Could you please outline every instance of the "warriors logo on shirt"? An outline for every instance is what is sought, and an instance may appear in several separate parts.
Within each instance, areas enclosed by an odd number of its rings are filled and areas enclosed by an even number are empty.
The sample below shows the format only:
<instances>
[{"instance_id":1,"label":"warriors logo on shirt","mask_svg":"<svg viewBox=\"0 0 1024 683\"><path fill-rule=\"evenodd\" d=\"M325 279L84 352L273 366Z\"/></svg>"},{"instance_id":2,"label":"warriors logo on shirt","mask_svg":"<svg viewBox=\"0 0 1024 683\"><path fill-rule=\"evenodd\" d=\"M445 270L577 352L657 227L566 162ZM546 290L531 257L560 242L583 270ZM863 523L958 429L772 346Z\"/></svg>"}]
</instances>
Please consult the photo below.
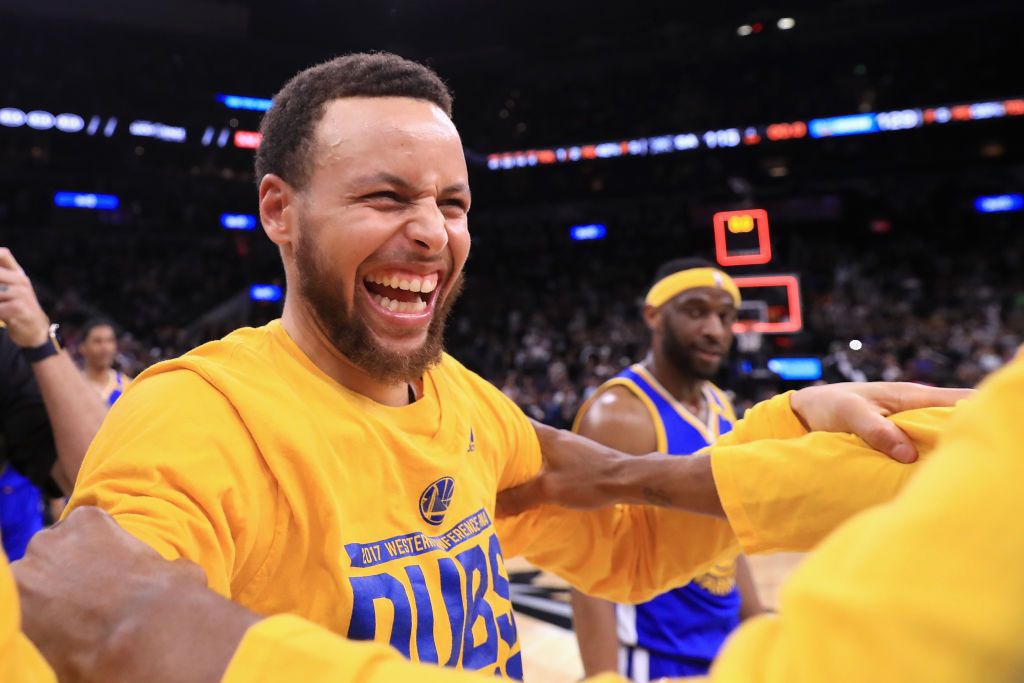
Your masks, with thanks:
<instances>
[{"instance_id":1,"label":"warriors logo on shirt","mask_svg":"<svg viewBox=\"0 0 1024 683\"><path fill-rule=\"evenodd\" d=\"M450 477L444 477L430 484L421 495L419 501L420 516L429 524L433 526L438 526L442 524L446 513L452 501L456 482Z\"/></svg>"}]
</instances>

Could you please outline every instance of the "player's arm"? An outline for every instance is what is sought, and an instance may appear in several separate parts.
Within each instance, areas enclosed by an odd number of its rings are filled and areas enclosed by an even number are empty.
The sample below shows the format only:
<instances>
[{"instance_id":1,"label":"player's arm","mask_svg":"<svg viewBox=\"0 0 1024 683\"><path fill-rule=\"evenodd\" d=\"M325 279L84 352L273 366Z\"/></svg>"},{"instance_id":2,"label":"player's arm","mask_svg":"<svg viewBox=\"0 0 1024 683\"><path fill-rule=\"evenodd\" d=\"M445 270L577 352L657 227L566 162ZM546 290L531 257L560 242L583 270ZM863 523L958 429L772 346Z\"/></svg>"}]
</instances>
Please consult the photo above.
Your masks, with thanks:
<instances>
[{"instance_id":1,"label":"player's arm","mask_svg":"<svg viewBox=\"0 0 1024 683\"><path fill-rule=\"evenodd\" d=\"M534 425L546 458L541 475L499 496L499 514L519 513L539 504L543 507L503 522L502 544L510 556L520 553L535 564L553 571L589 594L624 602L643 601L710 567L720 557L737 552L736 532L748 553L775 549L806 550L854 513L890 499L915 470L881 454L851 434L817 432L792 439L713 447L706 452L683 458L655 455L635 458L570 433ZM811 408L801 416L811 426L852 430L876 421L864 420L863 411L878 417L876 402L845 400L850 387L834 386L817 394ZM948 409L915 410L896 417L894 428L923 447L930 447L948 415ZM922 388L894 394L900 406L951 403L964 393ZM551 503L589 509L614 502L631 503L585 513L552 507ZM838 411L829 409L834 400L849 409ZM658 551L666 546L680 549L670 555ZM868 391L888 392L889 387L869 387ZM761 410L781 408L775 400ZM681 549L678 538L689 540ZM727 515L729 525L717 519Z\"/></svg>"},{"instance_id":2,"label":"player's arm","mask_svg":"<svg viewBox=\"0 0 1024 683\"><path fill-rule=\"evenodd\" d=\"M657 450L657 437L654 425L646 408L631 392L621 387L611 387L598 396L580 418L576 431L581 435L620 451L638 455ZM571 589L571 601L573 613L573 624L585 673L590 677L603 672L615 672L618 667L618 646L616 610L614 603Z\"/></svg>"},{"instance_id":3,"label":"player's arm","mask_svg":"<svg viewBox=\"0 0 1024 683\"><path fill-rule=\"evenodd\" d=\"M198 374L186 368L160 372L158 368L136 381L112 408L87 455L67 511L84 506L96 506L111 514L122 527L169 559L184 557L202 566L213 589L230 596L232 583L247 584L268 555L273 538L277 493L270 472L231 403Z\"/></svg>"},{"instance_id":4,"label":"player's arm","mask_svg":"<svg viewBox=\"0 0 1024 683\"><path fill-rule=\"evenodd\" d=\"M23 459L52 462L51 476L63 492L70 492L87 449L107 412L101 400L88 386L65 350L29 365L23 358L5 354L3 370L8 374L4 379L4 431L12 438L15 454ZM49 340L49 320L39 304L30 280L8 249L0 247L0 322L5 323L10 341L21 350L40 347ZM27 465L26 474L38 485L46 484L31 465ZM41 396L44 410L42 414L37 403Z\"/></svg>"}]
</instances>

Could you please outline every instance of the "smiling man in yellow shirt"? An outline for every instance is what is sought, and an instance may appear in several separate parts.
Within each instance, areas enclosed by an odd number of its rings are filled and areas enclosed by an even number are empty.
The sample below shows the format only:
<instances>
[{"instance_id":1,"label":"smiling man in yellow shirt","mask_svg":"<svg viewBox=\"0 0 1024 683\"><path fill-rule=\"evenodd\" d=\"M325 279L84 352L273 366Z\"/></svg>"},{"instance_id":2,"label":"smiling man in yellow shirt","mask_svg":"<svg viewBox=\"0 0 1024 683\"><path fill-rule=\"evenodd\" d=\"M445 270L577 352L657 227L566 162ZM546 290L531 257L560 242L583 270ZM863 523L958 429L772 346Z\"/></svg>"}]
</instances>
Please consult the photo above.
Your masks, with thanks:
<instances>
[{"instance_id":1,"label":"smiling man in yellow shirt","mask_svg":"<svg viewBox=\"0 0 1024 683\"><path fill-rule=\"evenodd\" d=\"M888 461L852 436L811 434L791 441L710 451L716 477L729 472L721 466L735 457L755 464L755 451L766 452L779 465L820 452L824 487L843 481L866 489L876 505L840 525L784 585L780 613L745 622L725 645L710 673L712 683L838 683L926 681L933 683L1015 683L1024 677L1024 585L1015 569L1024 564L1024 501L1016 484L1024 479L1024 464L1019 447L1024 419L1024 355L984 384L977 398L959 407L945 432L923 411L906 412L893 418L912 435L923 462L909 467ZM385 646L347 641L298 617L284 615L263 619L213 594L118 529L109 518L95 510L82 509L62 527L43 533L16 569L29 606L31 632L66 680L111 683L145 680L154 683L260 683L418 680L427 683L463 683L484 678L405 662ZM551 472L568 472L574 461L592 468L604 457L623 465L617 481L596 477L592 488L575 494L556 481L514 492L512 504L523 505L560 498L579 505L641 496L643 487L653 485L668 495L686 499L688 491L675 489L682 463L666 457L632 459L604 448L574 457L556 432L544 433ZM727 488L718 502L734 525L739 522L745 550L808 547L848 508L829 513L832 501L810 498L788 524L779 526L779 513L794 506L774 487L743 486ZM113 656L119 665L103 676L95 664ZM844 441L845 458L819 449ZM92 567L92 571L68 572L67 566Z\"/></svg>"},{"instance_id":2,"label":"smiling man in yellow shirt","mask_svg":"<svg viewBox=\"0 0 1024 683\"><path fill-rule=\"evenodd\" d=\"M142 373L114 406L85 459L69 508L97 506L168 559L184 557L202 566L211 588L262 615L293 613L350 639L378 641L417 661L521 678L521 659L502 552L521 553L585 590L622 602L643 599L710 565L722 551L735 552L737 541L725 521L646 507L613 508L589 514L550 508L495 524L495 494L531 479L541 467L541 448L531 423L501 392L441 352L444 319L459 290L470 242L467 219L471 195L461 142L451 119L451 95L432 71L392 54L345 56L299 73L278 93L261 126L263 137L256 159L261 219L265 232L280 249L288 286L282 319L262 328L241 330ZM784 395L754 410L722 443L741 444L764 438L786 439L806 432ZM689 474L714 497L710 469ZM670 558L657 550L687 540Z\"/></svg>"}]
</instances>

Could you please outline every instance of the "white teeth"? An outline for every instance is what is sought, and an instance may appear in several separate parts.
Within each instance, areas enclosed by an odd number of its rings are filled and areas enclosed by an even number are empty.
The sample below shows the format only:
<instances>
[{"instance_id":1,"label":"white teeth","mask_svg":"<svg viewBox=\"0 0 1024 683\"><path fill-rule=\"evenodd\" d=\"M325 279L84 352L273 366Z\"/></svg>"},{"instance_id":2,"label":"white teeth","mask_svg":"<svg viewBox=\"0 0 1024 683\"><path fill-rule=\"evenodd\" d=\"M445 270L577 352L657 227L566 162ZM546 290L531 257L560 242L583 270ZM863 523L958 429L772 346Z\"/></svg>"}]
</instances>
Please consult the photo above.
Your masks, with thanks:
<instances>
[{"instance_id":1,"label":"white teeth","mask_svg":"<svg viewBox=\"0 0 1024 683\"><path fill-rule=\"evenodd\" d=\"M423 278L415 276L404 278L398 276L372 275L366 279L367 282L401 290L427 294L435 290L438 284L436 275L428 276Z\"/></svg>"},{"instance_id":2,"label":"white teeth","mask_svg":"<svg viewBox=\"0 0 1024 683\"><path fill-rule=\"evenodd\" d=\"M375 302L382 307L397 313L419 313L427 309L427 303L422 300L411 302L404 302L379 295L373 293L372 297Z\"/></svg>"}]
</instances>

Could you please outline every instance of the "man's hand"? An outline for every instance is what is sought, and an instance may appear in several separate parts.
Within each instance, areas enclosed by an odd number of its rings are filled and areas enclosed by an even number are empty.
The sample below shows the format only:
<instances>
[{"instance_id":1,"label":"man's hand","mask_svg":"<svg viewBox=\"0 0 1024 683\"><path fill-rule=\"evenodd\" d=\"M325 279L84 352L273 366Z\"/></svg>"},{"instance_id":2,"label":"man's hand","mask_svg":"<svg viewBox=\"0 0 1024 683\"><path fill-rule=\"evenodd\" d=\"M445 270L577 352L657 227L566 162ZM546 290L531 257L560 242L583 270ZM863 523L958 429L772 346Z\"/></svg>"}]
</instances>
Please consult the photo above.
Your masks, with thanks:
<instances>
[{"instance_id":1,"label":"man's hand","mask_svg":"<svg viewBox=\"0 0 1024 683\"><path fill-rule=\"evenodd\" d=\"M0 320L6 324L11 340L17 345L23 348L35 348L46 342L49 332L49 320L39 304L30 280L15 259L9 249L0 246Z\"/></svg>"},{"instance_id":2,"label":"man's hand","mask_svg":"<svg viewBox=\"0 0 1024 683\"><path fill-rule=\"evenodd\" d=\"M39 533L30 544L24 559L12 565L23 607L23 629L64 683L118 683L122 681L218 681L245 631L258 617L208 591L203 570L188 561L168 562L148 546L122 530L110 516L96 508L79 508L52 528Z\"/></svg>"},{"instance_id":3,"label":"man's hand","mask_svg":"<svg viewBox=\"0 0 1024 683\"><path fill-rule=\"evenodd\" d=\"M873 448L904 464L914 462L918 455L911 439L885 416L917 408L951 406L973 394L974 390L931 387L907 382L865 382L861 383L842 383L804 388L794 393L790 400L791 408L809 430L851 433L859 437Z\"/></svg>"}]
</instances>

